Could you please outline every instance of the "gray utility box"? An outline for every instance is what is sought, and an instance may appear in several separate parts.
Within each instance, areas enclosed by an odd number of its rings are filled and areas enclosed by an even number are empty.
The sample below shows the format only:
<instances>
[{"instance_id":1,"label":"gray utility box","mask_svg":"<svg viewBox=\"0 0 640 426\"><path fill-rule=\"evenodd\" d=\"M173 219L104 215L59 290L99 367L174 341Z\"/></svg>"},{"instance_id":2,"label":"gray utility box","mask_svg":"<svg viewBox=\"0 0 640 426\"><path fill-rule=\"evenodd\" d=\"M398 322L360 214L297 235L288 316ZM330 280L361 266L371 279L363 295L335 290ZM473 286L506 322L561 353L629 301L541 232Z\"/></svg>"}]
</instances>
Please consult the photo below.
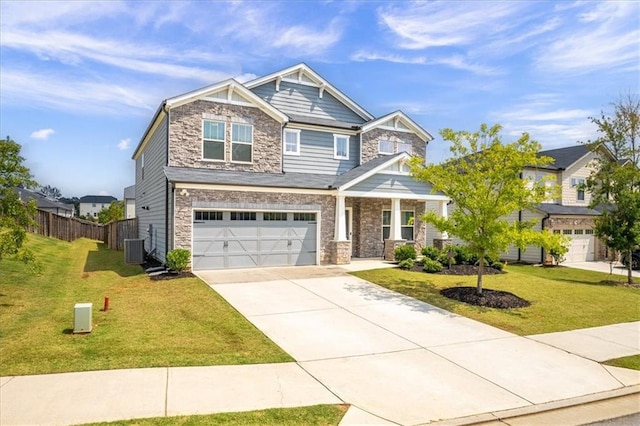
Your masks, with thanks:
<instances>
[{"instance_id":1,"label":"gray utility box","mask_svg":"<svg viewBox=\"0 0 640 426\"><path fill-rule=\"evenodd\" d=\"M145 239L125 239L124 241L125 263L130 264L143 264L145 261L144 243Z\"/></svg>"},{"instance_id":2,"label":"gray utility box","mask_svg":"<svg viewBox=\"0 0 640 426\"><path fill-rule=\"evenodd\" d=\"M74 333L87 333L91 332L92 328L92 303L76 303L74 309Z\"/></svg>"}]
</instances>

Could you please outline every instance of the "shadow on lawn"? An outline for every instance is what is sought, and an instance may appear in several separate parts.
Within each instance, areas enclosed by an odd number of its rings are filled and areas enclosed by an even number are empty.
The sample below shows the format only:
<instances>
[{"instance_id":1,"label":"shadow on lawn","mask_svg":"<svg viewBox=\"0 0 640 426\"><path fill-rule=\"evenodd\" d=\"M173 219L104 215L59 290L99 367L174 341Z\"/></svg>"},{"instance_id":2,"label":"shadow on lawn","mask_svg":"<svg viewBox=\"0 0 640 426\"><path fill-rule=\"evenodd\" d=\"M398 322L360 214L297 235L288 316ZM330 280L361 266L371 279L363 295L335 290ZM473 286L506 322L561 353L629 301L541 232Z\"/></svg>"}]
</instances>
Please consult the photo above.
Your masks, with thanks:
<instances>
[{"instance_id":1,"label":"shadow on lawn","mask_svg":"<svg viewBox=\"0 0 640 426\"><path fill-rule=\"evenodd\" d=\"M125 264L124 252L108 249L105 244L101 242L96 242L96 250L91 250L87 252L87 257L85 262L84 271L85 273L102 271L111 271L116 273L122 277L128 277L145 274L139 265L129 265Z\"/></svg>"}]
</instances>

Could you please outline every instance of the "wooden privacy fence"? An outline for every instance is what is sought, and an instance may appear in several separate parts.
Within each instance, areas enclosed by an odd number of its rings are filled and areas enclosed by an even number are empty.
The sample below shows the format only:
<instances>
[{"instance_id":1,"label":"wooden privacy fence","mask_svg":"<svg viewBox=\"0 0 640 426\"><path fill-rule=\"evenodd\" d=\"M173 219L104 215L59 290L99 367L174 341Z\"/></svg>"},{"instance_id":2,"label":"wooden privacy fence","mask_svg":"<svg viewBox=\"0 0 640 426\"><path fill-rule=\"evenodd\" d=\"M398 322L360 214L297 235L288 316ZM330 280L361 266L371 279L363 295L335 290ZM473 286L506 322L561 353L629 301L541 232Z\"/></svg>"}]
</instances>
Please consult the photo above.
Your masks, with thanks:
<instances>
[{"instance_id":1,"label":"wooden privacy fence","mask_svg":"<svg viewBox=\"0 0 640 426\"><path fill-rule=\"evenodd\" d=\"M36 226L30 227L29 231L41 235L71 242L76 239L83 237L104 242L110 249L119 250L124 250L124 239L131 238L138 238L137 227L137 219L129 219L112 222L106 225L91 222L71 217L60 216L48 211L38 209L35 218Z\"/></svg>"}]
</instances>

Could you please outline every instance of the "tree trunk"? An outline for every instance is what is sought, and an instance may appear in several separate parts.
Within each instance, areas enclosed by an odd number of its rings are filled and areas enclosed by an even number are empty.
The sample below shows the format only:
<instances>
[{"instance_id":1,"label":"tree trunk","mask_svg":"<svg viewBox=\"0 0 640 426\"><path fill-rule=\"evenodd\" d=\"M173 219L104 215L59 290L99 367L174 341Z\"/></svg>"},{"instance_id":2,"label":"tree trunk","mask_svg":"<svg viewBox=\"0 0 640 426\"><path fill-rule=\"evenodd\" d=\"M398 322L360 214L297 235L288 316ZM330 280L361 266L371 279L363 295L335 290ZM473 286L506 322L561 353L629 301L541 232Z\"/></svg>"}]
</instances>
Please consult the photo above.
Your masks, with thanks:
<instances>
[{"instance_id":1,"label":"tree trunk","mask_svg":"<svg viewBox=\"0 0 640 426\"><path fill-rule=\"evenodd\" d=\"M632 285L633 283L632 267L633 263L633 248L628 251L627 273L627 281L628 285Z\"/></svg>"},{"instance_id":2,"label":"tree trunk","mask_svg":"<svg viewBox=\"0 0 640 426\"><path fill-rule=\"evenodd\" d=\"M484 259L484 252L483 250L479 259L479 264L477 280L477 293L480 297L482 295L483 287L483 281Z\"/></svg>"}]
</instances>

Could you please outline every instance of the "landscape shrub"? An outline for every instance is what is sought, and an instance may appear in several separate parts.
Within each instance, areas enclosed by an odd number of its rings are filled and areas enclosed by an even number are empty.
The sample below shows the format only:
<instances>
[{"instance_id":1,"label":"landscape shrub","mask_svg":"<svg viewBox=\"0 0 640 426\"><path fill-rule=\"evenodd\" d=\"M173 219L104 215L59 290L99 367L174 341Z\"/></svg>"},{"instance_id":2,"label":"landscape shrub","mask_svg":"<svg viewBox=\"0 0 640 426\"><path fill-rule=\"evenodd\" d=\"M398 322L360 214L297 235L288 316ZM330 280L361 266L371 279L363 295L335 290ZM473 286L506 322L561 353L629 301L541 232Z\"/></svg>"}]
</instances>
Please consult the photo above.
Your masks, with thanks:
<instances>
[{"instance_id":1,"label":"landscape shrub","mask_svg":"<svg viewBox=\"0 0 640 426\"><path fill-rule=\"evenodd\" d=\"M172 270L179 272L182 272L186 270L189 264L191 255L190 251L186 249L174 249L168 252L166 256L166 266Z\"/></svg>"},{"instance_id":2,"label":"landscape shrub","mask_svg":"<svg viewBox=\"0 0 640 426\"><path fill-rule=\"evenodd\" d=\"M421 252L424 257L434 260L437 260L439 255L440 255L440 249L439 251L436 247L430 246L426 246L422 248Z\"/></svg>"},{"instance_id":3,"label":"landscape shrub","mask_svg":"<svg viewBox=\"0 0 640 426\"><path fill-rule=\"evenodd\" d=\"M399 263L399 267L402 269L409 270L413 269L414 265L415 264L413 259L405 259L400 262Z\"/></svg>"},{"instance_id":4,"label":"landscape shrub","mask_svg":"<svg viewBox=\"0 0 640 426\"><path fill-rule=\"evenodd\" d=\"M395 260L398 262L402 262L403 260L410 259L414 260L418 257L414 246L410 245L404 245L396 248L394 251Z\"/></svg>"},{"instance_id":5,"label":"landscape shrub","mask_svg":"<svg viewBox=\"0 0 640 426\"><path fill-rule=\"evenodd\" d=\"M496 261L492 263L489 265L495 269L502 271L504 267L504 265L503 263L499 261Z\"/></svg>"},{"instance_id":6,"label":"landscape shrub","mask_svg":"<svg viewBox=\"0 0 640 426\"><path fill-rule=\"evenodd\" d=\"M465 265L472 264L473 254L467 246L455 246L452 248L455 255L456 264Z\"/></svg>"},{"instance_id":7,"label":"landscape shrub","mask_svg":"<svg viewBox=\"0 0 640 426\"><path fill-rule=\"evenodd\" d=\"M439 262L438 261L426 258L423 262L423 270L428 273L434 273L441 272L443 268L443 265Z\"/></svg>"}]
</instances>

